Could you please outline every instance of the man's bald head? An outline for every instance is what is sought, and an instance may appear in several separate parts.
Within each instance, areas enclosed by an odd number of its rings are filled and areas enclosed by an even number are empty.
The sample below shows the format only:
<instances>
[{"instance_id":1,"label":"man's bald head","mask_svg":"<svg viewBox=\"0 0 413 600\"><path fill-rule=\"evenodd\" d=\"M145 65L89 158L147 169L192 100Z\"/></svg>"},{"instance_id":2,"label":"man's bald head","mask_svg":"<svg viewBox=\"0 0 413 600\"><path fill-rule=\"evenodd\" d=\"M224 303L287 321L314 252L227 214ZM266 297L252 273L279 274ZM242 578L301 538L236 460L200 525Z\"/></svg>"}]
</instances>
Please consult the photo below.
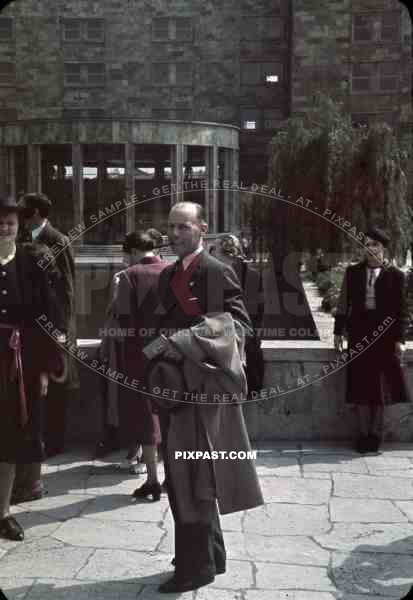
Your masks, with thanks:
<instances>
[{"instance_id":1,"label":"man's bald head","mask_svg":"<svg viewBox=\"0 0 413 600\"><path fill-rule=\"evenodd\" d=\"M202 242L202 235L206 233L208 229L207 223L204 218L204 212L203 208L200 204L189 202L181 202L174 205L171 209L169 214L168 229L168 235L174 249L177 254L180 258L195 251Z\"/></svg>"}]
</instances>

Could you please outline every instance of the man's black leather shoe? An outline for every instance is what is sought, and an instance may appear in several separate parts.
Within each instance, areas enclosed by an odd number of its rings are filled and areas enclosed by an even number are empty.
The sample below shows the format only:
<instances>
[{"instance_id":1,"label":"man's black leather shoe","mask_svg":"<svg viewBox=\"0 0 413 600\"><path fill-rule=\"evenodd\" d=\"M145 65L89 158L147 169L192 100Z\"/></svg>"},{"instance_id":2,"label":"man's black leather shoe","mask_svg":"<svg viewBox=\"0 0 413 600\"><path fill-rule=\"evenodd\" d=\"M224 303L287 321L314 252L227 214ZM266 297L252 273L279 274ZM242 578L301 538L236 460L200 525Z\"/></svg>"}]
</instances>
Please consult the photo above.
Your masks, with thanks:
<instances>
[{"instance_id":1,"label":"man's black leather shoe","mask_svg":"<svg viewBox=\"0 0 413 600\"><path fill-rule=\"evenodd\" d=\"M174 576L158 587L158 591L161 593L181 593L197 589L213 582L215 578L213 575L203 575L187 580L180 580Z\"/></svg>"},{"instance_id":2,"label":"man's black leather shoe","mask_svg":"<svg viewBox=\"0 0 413 600\"><path fill-rule=\"evenodd\" d=\"M9 515L9 516L4 518L0 520L0 536L1 536L13 541L23 541L24 537L24 532L22 528L19 523L15 520L13 516Z\"/></svg>"},{"instance_id":3,"label":"man's black leather shoe","mask_svg":"<svg viewBox=\"0 0 413 600\"><path fill-rule=\"evenodd\" d=\"M217 575L224 574L226 571L226 567L224 566L217 566L216 569L216 573ZM175 557L173 557L171 561L171 565L174 566L175 566L176 562Z\"/></svg>"}]
</instances>

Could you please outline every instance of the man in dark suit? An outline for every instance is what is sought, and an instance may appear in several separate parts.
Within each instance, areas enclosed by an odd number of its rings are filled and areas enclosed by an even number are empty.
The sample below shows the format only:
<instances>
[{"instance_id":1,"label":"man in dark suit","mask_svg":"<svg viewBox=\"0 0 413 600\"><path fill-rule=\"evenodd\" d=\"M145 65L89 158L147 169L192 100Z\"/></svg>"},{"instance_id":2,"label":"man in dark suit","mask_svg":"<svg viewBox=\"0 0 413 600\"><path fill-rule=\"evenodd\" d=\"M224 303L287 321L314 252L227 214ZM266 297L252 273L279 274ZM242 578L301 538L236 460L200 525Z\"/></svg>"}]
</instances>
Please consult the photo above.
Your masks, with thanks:
<instances>
[{"instance_id":1,"label":"man in dark suit","mask_svg":"<svg viewBox=\"0 0 413 600\"><path fill-rule=\"evenodd\" d=\"M56 292L62 307L64 316L65 332L69 344L76 344L75 301L75 265L73 252L68 238L52 226L48 218L51 206L51 202L45 194L39 193L28 193L23 196L19 203L21 210L21 218L30 237L30 241L43 244L50 248L50 253L54 265L57 269L59 276L55 282ZM65 353L68 373L64 383L50 382L45 419L45 440L46 452L48 456L53 456L63 451L64 446L66 407L69 397L79 385L77 366L74 359L69 353Z\"/></svg>"},{"instance_id":2,"label":"man in dark suit","mask_svg":"<svg viewBox=\"0 0 413 600\"><path fill-rule=\"evenodd\" d=\"M382 436L384 405L408 402L409 396L400 360L403 350L405 331L408 321L404 273L384 259L385 248L390 242L389 235L375 226L366 233L365 247L367 252L364 260L357 264L349 266L346 271L335 318L334 336L335 347L338 352L343 352L344 333L348 338L347 361L347 402L357 405L359 417L359 436L357 442L357 450L361 453L378 450Z\"/></svg>"},{"instance_id":3,"label":"man in dark suit","mask_svg":"<svg viewBox=\"0 0 413 600\"><path fill-rule=\"evenodd\" d=\"M251 322L244 304L240 283L232 268L211 256L204 248L202 236L206 233L208 228L203 216L203 210L200 205L184 201L173 206L169 216L169 238L179 259L176 264L166 268L161 274L159 286L161 303L166 313L160 319L160 331L168 335L173 332L191 327L205 314L228 312L243 327L246 334L251 333ZM177 498L180 493L179 482L173 480L168 462L168 453L166 448L163 453L165 462L166 482L169 499L175 523L175 575L159 587L161 593L178 593L196 589L213 581L216 574L225 573L226 563L226 553L217 510L216 503L211 501L207 511L199 509L199 513L203 512L209 515L202 520L188 522L178 511ZM161 421L163 443L167 444L168 430L168 418L164 416ZM187 410L184 405L177 404L176 410ZM202 420L198 414L197 427L202 428ZM205 410L209 407L198 407Z\"/></svg>"}]
</instances>

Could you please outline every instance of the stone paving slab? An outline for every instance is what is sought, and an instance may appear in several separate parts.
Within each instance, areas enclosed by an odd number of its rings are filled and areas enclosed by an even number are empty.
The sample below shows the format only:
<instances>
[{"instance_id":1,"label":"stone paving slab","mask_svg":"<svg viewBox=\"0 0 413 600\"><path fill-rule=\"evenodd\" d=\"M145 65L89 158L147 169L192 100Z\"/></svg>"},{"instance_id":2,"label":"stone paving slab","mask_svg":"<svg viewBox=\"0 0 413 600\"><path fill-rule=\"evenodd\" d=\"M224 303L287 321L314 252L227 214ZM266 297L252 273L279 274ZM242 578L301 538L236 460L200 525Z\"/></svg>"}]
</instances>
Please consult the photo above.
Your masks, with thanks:
<instances>
[{"instance_id":1,"label":"stone paving slab","mask_svg":"<svg viewBox=\"0 0 413 600\"><path fill-rule=\"evenodd\" d=\"M396 500L413 500L413 481L400 478L395 478L392 476L383 476L383 471L380 476L351 475L341 474L333 474L334 488L334 495L339 497L350 498L370 498Z\"/></svg>"},{"instance_id":2,"label":"stone paving slab","mask_svg":"<svg viewBox=\"0 0 413 600\"><path fill-rule=\"evenodd\" d=\"M315 540L322 548L347 552L355 551L360 552L375 552L413 555L413 525L407 524L385 524L337 523L332 526L331 531L326 534L315 536Z\"/></svg>"},{"instance_id":3,"label":"stone paving slab","mask_svg":"<svg viewBox=\"0 0 413 600\"><path fill-rule=\"evenodd\" d=\"M257 509L252 513L247 513L244 523L244 529L246 532L257 533L264 535L299 535L310 536L319 534L328 530L330 526L328 511L327 506L305 506L289 504L279 504L275 503L264 506Z\"/></svg>"},{"instance_id":4,"label":"stone paving slab","mask_svg":"<svg viewBox=\"0 0 413 600\"><path fill-rule=\"evenodd\" d=\"M282 565L263 563L256 563L257 573L256 572L257 587L262 589L279 590L303 588L313 591L333 591L336 589L329 578L326 568L315 567L307 566L307 567L292 565Z\"/></svg>"},{"instance_id":5,"label":"stone paving slab","mask_svg":"<svg viewBox=\"0 0 413 600\"><path fill-rule=\"evenodd\" d=\"M97 549L88 557L88 561L84 565L76 574L76 579L100 581L131 580L138 585L142 585L150 583L157 584L166 579L168 575L172 575L172 568L170 564L170 557L156 553L137 552L128 550L118 549Z\"/></svg>"},{"instance_id":6,"label":"stone paving slab","mask_svg":"<svg viewBox=\"0 0 413 600\"><path fill-rule=\"evenodd\" d=\"M368 469L367 464L363 458L349 455L324 455L320 457L317 457L317 461L312 455L306 455L302 457L302 462L304 474L312 474L321 472L334 473L342 472L345 473L351 473L368 474Z\"/></svg>"},{"instance_id":7,"label":"stone paving slab","mask_svg":"<svg viewBox=\"0 0 413 600\"><path fill-rule=\"evenodd\" d=\"M367 502L361 499L337 498L332 498L330 505L331 515L331 521L336 522L361 523L394 523L407 522L407 517L389 500L370 500Z\"/></svg>"},{"instance_id":8,"label":"stone paving slab","mask_svg":"<svg viewBox=\"0 0 413 600\"><path fill-rule=\"evenodd\" d=\"M76 580L66 580L38 579L34 587L29 592L24 600L136 600L143 588L134 583L122 582L100 582L82 583Z\"/></svg>"},{"instance_id":9,"label":"stone paving slab","mask_svg":"<svg viewBox=\"0 0 413 600\"><path fill-rule=\"evenodd\" d=\"M158 502L145 501L139 502L133 502L129 495L117 494L111 495L103 495L96 498L86 506L82 513L82 517L89 518L98 518L102 520L156 522L163 520L164 515L168 508L167 500L165 496Z\"/></svg>"},{"instance_id":10,"label":"stone paving slab","mask_svg":"<svg viewBox=\"0 0 413 600\"><path fill-rule=\"evenodd\" d=\"M51 542L49 537L47 540L43 540L35 541L29 544L21 544L3 557L1 561L1 577L12 577L16 575L16 571L26 577L33 578L44 577L67 578L74 578L78 571L95 552L95 548L74 548L56 541Z\"/></svg>"},{"instance_id":11,"label":"stone paving slab","mask_svg":"<svg viewBox=\"0 0 413 600\"><path fill-rule=\"evenodd\" d=\"M292 478L272 478L266 477L261 480L261 485L265 502L268 503L277 502L310 505L319 505L328 503L331 492L331 482L323 480L302 479Z\"/></svg>"},{"instance_id":12,"label":"stone paving slab","mask_svg":"<svg viewBox=\"0 0 413 600\"><path fill-rule=\"evenodd\" d=\"M285 477L300 477L300 467L298 462L298 458L285 456L267 456L258 454L256 464L257 472L260 477L270 476Z\"/></svg>"},{"instance_id":13,"label":"stone paving slab","mask_svg":"<svg viewBox=\"0 0 413 600\"><path fill-rule=\"evenodd\" d=\"M155 550L159 544L164 533L160 527L156 523L128 522L111 522L88 518L78 518L65 522L53 535L54 538L61 541L76 547L119 548L150 552Z\"/></svg>"},{"instance_id":14,"label":"stone paving slab","mask_svg":"<svg viewBox=\"0 0 413 600\"><path fill-rule=\"evenodd\" d=\"M257 534L233 532L227 532L225 535L225 541L228 547L228 554L229 558L234 559L275 563L317 566L328 566L330 554L310 538L301 536L264 536Z\"/></svg>"},{"instance_id":15,"label":"stone paving slab","mask_svg":"<svg viewBox=\"0 0 413 600\"><path fill-rule=\"evenodd\" d=\"M296 591L292 590L284 591L272 591L270 592L266 590L248 590L245 597L245 600L335 600L335 597L331 593L315 591Z\"/></svg>"},{"instance_id":16,"label":"stone paving slab","mask_svg":"<svg viewBox=\"0 0 413 600\"><path fill-rule=\"evenodd\" d=\"M55 496L51 491L50 493L37 501L28 502L18 505L19 511L19 519L23 518L23 514L36 513L42 513L51 520L56 521L62 521L79 516L94 499L93 495L89 497L82 495L70 494L66 495L60 494ZM15 508L14 506L12 513Z\"/></svg>"}]
</instances>

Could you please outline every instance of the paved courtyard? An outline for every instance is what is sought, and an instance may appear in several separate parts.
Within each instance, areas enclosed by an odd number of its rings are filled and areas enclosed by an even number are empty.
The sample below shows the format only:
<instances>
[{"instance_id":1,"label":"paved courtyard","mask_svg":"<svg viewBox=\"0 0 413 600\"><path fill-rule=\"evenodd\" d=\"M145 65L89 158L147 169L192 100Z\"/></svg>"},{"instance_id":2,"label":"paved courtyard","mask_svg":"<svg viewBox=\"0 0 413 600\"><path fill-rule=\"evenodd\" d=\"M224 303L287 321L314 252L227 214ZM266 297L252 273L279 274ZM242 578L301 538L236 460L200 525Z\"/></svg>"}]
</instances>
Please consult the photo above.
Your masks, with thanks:
<instances>
[{"instance_id":1,"label":"paved courtyard","mask_svg":"<svg viewBox=\"0 0 413 600\"><path fill-rule=\"evenodd\" d=\"M275 444L259 447L257 466L266 503L264 507L222 517L229 560L227 573L217 577L213 585L181 596L193 600L359 600L401 598L413 582L413 445L385 446L381 454L361 457L344 446L317 444ZM9 599L42 600L123 600L161 598L155 588L171 571L170 561L173 555L172 521L166 496L159 502L132 503L130 494L145 478L130 475L115 466L123 457L117 452L104 461L92 461L89 449L80 449L49 460L44 469L49 494L41 500L17 506L13 511L26 529L26 540L22 543L0 540L0 584Z\"/></svg>"}]
</instances>

